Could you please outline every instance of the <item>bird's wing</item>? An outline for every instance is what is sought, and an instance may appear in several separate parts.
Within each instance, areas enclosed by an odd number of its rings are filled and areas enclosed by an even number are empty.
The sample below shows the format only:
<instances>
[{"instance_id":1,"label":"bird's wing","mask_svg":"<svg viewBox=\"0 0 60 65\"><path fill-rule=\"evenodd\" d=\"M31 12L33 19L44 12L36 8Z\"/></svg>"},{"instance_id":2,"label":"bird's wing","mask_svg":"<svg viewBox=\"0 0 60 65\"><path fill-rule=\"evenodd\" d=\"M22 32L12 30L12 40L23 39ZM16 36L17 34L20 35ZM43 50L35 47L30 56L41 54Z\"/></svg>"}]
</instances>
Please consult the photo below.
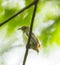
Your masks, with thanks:
<instances>
[{"instance_id":1,"label":"bird's wing","mask_svg":"<svg viewBox=\"0 0 60 65\"><path fill-rule=\"evenodd\" d=\"M31 40L30 40L32 43L37 45L38 42L39 44L39 42L35 35L34 34L33 32L31 35ZM27 32L26 35L29 36L29 32Z\"/></svg>"}]
</instances>

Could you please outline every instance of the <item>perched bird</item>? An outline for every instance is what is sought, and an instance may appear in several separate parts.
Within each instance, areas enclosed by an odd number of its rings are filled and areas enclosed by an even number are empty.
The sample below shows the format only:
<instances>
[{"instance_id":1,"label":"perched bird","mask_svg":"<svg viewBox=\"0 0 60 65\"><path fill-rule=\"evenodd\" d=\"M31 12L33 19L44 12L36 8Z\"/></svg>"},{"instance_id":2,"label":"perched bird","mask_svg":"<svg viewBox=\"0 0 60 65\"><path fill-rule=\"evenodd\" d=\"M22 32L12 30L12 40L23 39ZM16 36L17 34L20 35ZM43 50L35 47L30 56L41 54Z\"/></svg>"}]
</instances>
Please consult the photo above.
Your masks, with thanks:
<instances>
[{"instance_id":1,"label":"perched bird","mask_svg":"<svg viewBox=\"0 0 60 65\"><path fill-rule=\"evenodd\" d=\"M38 52L39 52L40 44L38 40L34 34L32 31L30 42L29 46L30 44L29 48L34 50ZM26 34L27 37L29 37L29 33L30 29L28 26L23 26L20 28L18 28L18 30L22 30L24 34Z\"/></svg>"}]
</instances>

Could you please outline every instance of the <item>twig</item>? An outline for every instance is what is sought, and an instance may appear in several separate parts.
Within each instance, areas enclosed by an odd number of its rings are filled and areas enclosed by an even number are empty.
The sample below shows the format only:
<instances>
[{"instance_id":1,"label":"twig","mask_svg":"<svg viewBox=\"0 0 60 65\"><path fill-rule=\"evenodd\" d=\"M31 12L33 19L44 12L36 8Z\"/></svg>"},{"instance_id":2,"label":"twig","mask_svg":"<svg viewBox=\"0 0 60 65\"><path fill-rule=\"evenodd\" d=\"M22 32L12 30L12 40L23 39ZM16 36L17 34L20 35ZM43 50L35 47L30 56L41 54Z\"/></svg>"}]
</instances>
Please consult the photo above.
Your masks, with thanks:
<instances>
[{"instance_id":1,"label":"twig","mask_svg":"<svg viewBox=\"0 0 60 65\"><path fill-rule=\"evenodd\" d=\"M28 54L29 49L29 45L31 37L31 36L33 25L36 12L36 11L38 0L37 0L35 4L33 5L35 5L32 17L30 28L29 36L28 41L26 46L26 50L23 62L23 65L25 65Z\"/></svg>"},{"instance_id":2,"label":"twig","mask_svg":"<svg viewBox=\"0 0 60 65\"><path fill-rule=\"evenodd\" d=\"M1 23L0 22L0 27L5 24L5 23L10 22L11 18L12 19L24 11L34 5L36 1L33 2L21 10L16 13L12 16L10 17L6 20Z\"/></svg>"}]
</instances>

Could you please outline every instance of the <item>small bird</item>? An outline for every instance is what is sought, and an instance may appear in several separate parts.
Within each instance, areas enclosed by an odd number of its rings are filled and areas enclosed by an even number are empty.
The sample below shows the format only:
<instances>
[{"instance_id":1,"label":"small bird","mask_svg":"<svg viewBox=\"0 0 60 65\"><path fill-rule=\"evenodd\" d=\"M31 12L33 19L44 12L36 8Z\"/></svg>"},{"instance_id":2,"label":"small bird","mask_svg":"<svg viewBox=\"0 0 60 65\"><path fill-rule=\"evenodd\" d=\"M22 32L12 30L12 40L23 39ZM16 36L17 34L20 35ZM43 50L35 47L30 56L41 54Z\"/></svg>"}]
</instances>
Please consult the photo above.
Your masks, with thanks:
<instances>
[{"instance_id":1,"label":"small bird","mask_svg":"<svg viewBox=\"0 0 60 65\"><path fill-rule=\"evenodd\" d=\"M40 44L38 40L34 34L32 31L30 42L29 46L30 44L29 48L34 50L38 52L39 52ZM30 29L28 26L23 26L20 28L18 28L18 30L22 30L23 32L24 33L25 33L27 37L29 37L29 33Z\"/></svg>"}]
</instances>

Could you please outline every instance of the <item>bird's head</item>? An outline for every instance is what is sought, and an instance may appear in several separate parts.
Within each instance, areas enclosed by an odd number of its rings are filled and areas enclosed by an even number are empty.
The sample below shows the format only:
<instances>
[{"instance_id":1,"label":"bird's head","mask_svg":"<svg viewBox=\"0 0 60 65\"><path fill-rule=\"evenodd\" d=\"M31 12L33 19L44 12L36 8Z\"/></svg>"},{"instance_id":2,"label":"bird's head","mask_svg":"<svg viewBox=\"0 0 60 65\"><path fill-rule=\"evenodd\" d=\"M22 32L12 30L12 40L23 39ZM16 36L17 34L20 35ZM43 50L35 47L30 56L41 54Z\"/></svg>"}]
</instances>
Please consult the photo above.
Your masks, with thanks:
<instances>
[{"instance_id":1,"label":"bird's head","mask_svg":"<svg viewBox=\"0 0 60 65\"><path fill-rule=\"evenodd\" d=\"M21 31L25 32L29 31L29 27L27 26L23 26L19 28L17 29L19 30L23 30Z\"/></svg>"}]
</instances>

